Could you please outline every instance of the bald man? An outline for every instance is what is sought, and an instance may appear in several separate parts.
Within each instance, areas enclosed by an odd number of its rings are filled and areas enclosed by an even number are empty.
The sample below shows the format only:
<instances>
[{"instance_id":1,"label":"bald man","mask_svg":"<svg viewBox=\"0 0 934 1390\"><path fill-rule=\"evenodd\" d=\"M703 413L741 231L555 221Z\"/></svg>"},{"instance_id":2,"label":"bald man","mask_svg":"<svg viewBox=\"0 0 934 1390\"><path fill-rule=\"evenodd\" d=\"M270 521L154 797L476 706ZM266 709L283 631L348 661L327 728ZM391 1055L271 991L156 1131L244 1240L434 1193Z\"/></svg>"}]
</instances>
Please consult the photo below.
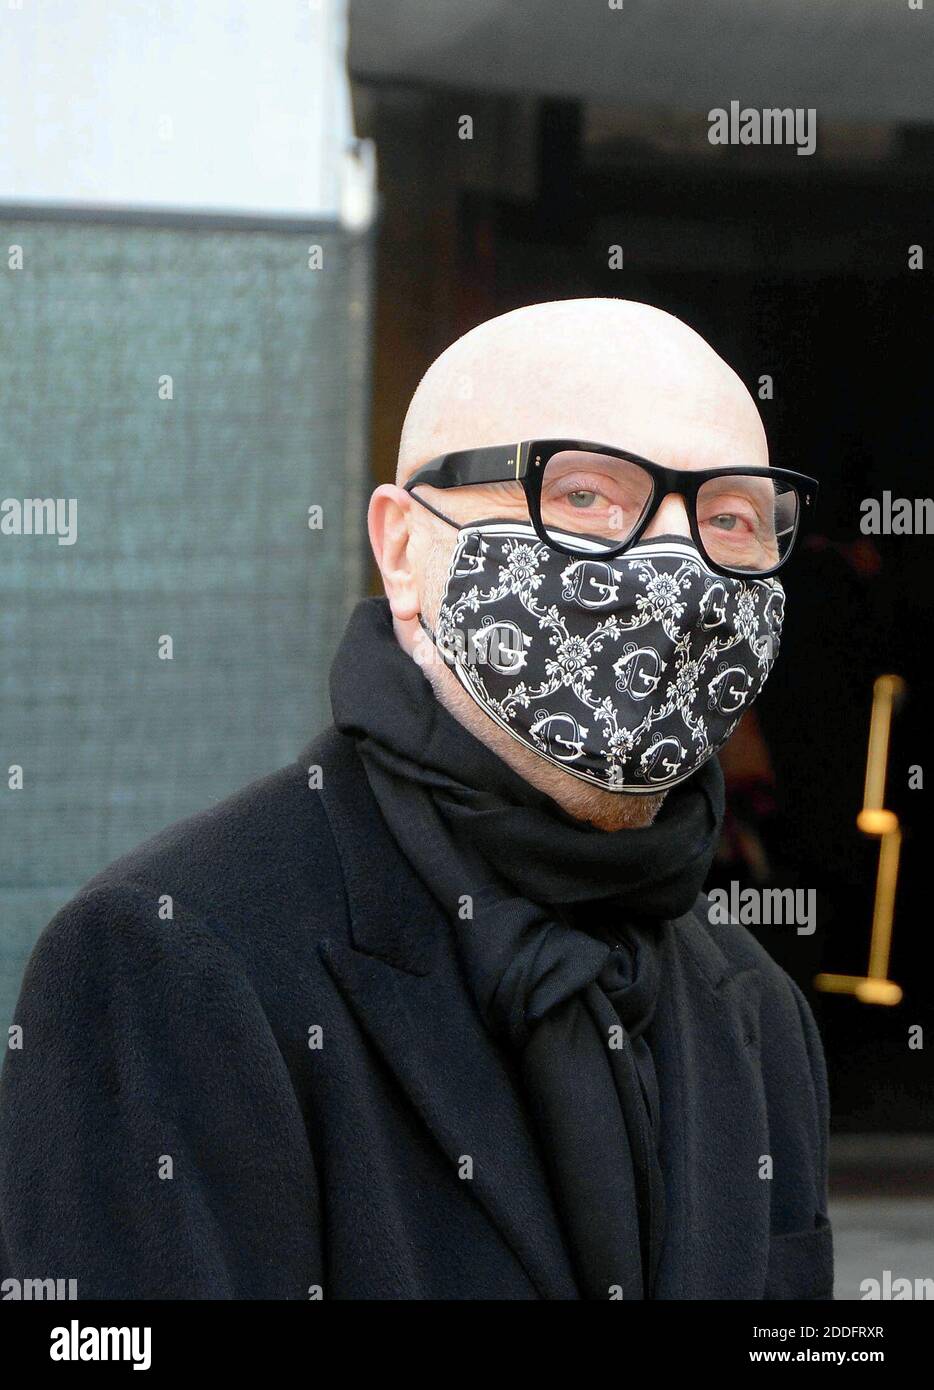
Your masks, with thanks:
<instances>
[{"instance_id":1,"label":"bald man","mask_svg":"<svg viewBox=\"0 0 934 1390\"><path fill-rule=\"evenodd\" d=\"M374 490L368 526L385 593L357 605L330 673L334 723L290 766L158 836L99 875L47 926L31 959L16 1015L25 1046L7 1055L0 1096L0 1275L74 1278L81 1298L771 1300L832 1298L832 1237L826 1209L828 1094L819 1034L802 993L740 925L719 919L703 894L724 810L718 753L760 691L777 656L785 604L780 576L816 494L815 480L770 465L759 412L737 375L684 323L647 305L587 298L529 306L479 325L443 353L422 378L404 421L396 482Z\"/></svg>"}]
</instances>

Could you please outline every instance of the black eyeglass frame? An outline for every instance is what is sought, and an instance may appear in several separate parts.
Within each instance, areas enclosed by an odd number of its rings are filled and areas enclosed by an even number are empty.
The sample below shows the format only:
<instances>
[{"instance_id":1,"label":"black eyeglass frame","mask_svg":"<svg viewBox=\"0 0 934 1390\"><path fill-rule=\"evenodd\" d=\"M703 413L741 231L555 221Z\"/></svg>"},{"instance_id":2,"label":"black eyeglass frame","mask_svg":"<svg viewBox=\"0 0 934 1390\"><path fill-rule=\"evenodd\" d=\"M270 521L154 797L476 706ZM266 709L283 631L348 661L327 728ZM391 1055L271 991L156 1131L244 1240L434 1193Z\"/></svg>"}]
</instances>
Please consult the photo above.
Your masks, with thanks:
<instances>
[{"instance_id":1,"label":"black eyeglass frame","mask_svg":"<svg viewBox=\"0 0 934 1390\"><path fill-rule=\"evenodd\" d=\"M718 575L729 577L743 576L768 577L783 567L793 552L805 512L812 516L819 488L818 479L784 468L741 466L696 470L683 470L664 467L636 454L612 446L573 439L548 439L450 452L437 457L419 468L403 485L410 493L418 484L442 488L515 480L522 483L532 524L541 541L559 552L579 557L581 552L555 540L544 525L541 514L542 481L547 463L555 454L569 450L609 455L640 466L650 477L652 490L642 515L630 535L617 547L599 552L600 559L611 559L623 554L640 540L666 496L677 493L684 500L693 541L708 565ZM793 536L777 565L767 570L747 570L722 566L708 555L699 534L696 515L697 494L703 483L726 475L759 476L791 485L799 500ZM442 515L423 498L415 498L438 515Z\"/></svg>"}]
</instances>

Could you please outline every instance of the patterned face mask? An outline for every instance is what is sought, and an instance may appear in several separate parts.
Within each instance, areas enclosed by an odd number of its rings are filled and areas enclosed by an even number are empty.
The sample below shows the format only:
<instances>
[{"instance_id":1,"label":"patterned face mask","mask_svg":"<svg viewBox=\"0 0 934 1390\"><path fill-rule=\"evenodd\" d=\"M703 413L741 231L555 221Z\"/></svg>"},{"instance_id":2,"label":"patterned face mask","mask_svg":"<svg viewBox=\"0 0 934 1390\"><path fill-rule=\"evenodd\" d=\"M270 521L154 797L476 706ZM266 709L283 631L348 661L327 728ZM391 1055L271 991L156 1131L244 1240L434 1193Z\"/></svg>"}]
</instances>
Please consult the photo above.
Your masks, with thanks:
<instances>
[{"instance_id":1,"label":"patterned face mask","mask_svg":"<svg viewBox=\"0 0 934 1390\"><path fill-rule=\"evenodd\" d=\"M674 535L643 541L611 560L588 555L593 542L569 534L564 542L581 551L579 559L544 545L530 525L489 520L460 528L434 633L420 615L420 623L468 693L488 716L536 754L576 777L610 791L644 794L668 788L686 779L725 743L763 685L778 654L785 593L776 578L723 577L710 570L691 541Z\"/></svg>"}]
</instances>

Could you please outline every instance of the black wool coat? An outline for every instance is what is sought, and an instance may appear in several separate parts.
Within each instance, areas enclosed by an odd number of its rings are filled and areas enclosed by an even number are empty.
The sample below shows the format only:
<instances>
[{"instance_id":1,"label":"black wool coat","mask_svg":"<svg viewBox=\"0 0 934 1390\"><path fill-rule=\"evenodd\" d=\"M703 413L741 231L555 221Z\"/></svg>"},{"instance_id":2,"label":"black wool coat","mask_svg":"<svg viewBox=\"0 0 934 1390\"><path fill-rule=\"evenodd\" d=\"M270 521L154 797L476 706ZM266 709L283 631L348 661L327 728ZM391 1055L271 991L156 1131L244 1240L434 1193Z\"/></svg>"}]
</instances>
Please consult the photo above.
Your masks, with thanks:
<instances>
[{"instance_id":1,"label":"black wool coat","mask_svg":"<svg viewBox=\"0 0 934 1390\"><path fill-rule=\"evenodd\" d=\"M293 764L162 833L96 876L47 926L31 955L15 1017L23 1045L7 1051L0 1086L0 1278L76 1278L78 1298L573 1299L580 1296L514 1063L486 1031L461 973L450 925L390 838L352 742L330 729ZM828 1092L816 1024L799 990L740 925L710 926L703 901L666 930L662 986L650 1037L659 1079L668 1225L655 1296L664 1299L817 1299L832 1297L831 1231L826 1214ZM309 788L310 766L322 768L321 789Z\"/></svg>"}]
</instances>

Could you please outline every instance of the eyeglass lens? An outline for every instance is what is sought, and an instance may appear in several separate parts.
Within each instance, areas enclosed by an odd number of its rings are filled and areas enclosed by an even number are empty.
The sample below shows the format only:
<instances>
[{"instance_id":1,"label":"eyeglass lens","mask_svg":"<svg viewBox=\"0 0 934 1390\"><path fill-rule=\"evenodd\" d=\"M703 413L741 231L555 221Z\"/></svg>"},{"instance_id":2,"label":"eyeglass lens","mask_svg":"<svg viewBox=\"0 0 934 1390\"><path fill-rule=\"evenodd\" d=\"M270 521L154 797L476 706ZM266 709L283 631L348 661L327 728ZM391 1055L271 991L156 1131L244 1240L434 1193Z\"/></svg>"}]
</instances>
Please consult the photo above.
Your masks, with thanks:
<instances>
[{"instance_id":1,"label":"eyeglass lens","mask_svg":"<svg viewBox=\"0 0 934 1390\"><path fill-rule=\"evenodd\" d=\"M545 531L559 541L562 533L582 534L609 551L625 543L638 527L652 498L653 479L639 464L598 453L566 450L549 457L542 477L541 514ZM798 517L798 493L791 484L766 477L724 473L699 485L695 506L697 534L707 558L723 568L749 572L769 571L785 558L794 538Z\"/></svg>"}]
</instances>

